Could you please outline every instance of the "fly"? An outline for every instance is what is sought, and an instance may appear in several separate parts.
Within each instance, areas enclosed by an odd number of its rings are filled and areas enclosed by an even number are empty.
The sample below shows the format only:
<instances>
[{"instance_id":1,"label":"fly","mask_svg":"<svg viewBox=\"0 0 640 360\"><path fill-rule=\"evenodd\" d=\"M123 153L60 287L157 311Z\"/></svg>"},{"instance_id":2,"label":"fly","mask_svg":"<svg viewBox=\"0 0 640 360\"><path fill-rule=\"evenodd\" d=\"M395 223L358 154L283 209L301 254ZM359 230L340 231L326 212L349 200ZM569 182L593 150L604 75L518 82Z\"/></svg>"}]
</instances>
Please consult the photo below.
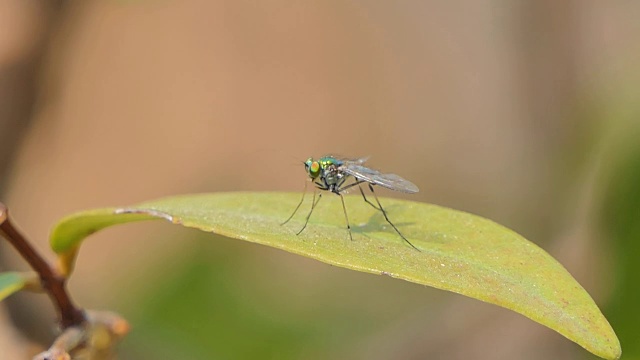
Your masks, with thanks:
<instances>
[{"instance_id":1,"label":"fly","mask_svg":"<svg viewBox=\"0 0 640 360\"><path fill-rule=\"evenodd\" d=\"M386 174L364 166L364 164L368 158L363 158L351 160L338 158L330 156L325 156L315 160L310 157L304 163L307 174L317 189L331 192L340 196L350 239L353 240L349 221L342 193L351 188L357 186L365 202L382 213L385 219L403 240L413 248L419 251L398 229L390 220L386 212L379 201L373 186L378 185L391 190L407 193L417 193L419 190L417 186L395 174ZM310 211L306 217L305 222L301 230L297 232L297 236L304 231L315 208L322 196L322 192L317 193L315 189ZM367 198L360 184L367 184L376 201L377 206ZM301 199L291 216L281 224L283 225L290 221L303 203L306 192L306 186ZM354 182L347 183L350 178Z\"/></svg>"}]
</instances>

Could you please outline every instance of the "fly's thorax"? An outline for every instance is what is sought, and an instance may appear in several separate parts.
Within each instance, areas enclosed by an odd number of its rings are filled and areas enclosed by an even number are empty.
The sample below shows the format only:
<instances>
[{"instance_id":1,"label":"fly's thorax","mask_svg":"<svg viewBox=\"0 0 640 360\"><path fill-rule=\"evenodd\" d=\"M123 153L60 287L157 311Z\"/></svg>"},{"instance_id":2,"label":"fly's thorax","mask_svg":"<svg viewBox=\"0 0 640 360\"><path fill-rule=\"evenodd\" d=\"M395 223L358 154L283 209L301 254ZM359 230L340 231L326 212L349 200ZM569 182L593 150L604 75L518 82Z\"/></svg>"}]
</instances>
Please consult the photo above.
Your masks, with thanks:
<instances>
[{"instance_id":1,"label":"fly's thorax","mask_svg":"<svg viewBox=\"0 0 640 360\"><path fill-rule=\"evenodd\" d=\"M332 165L323 168L322 175L322 180L327 187L338 185L342 183L342 179L347 175L345 173L339 170L338 166L332 164Z\"/></svg>"},{"instance_id":2,"label":"fly's thorax","mask_svg":"<svg viewBox=\"0 0 640 360\"><path fill-rule=\"evenodd\" d=\"M323 169L327 168L331 166L337 166L335 167L342 165L342 161L330 156L325 156L319 159L318 160L318 161Z\"/></svg>"}]
</instances>

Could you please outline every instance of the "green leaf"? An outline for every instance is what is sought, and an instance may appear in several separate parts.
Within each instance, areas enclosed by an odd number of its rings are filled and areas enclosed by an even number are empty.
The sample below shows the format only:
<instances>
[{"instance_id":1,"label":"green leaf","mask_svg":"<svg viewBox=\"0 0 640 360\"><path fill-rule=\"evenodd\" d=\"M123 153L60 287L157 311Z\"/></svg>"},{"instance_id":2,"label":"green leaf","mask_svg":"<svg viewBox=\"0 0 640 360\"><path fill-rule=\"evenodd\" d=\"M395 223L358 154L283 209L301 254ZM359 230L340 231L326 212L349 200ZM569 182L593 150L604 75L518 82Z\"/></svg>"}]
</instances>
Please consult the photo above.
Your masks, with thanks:
<instances>
[{"instance_id":1,"label":"green leaf","mask_svg":"<svg viewBox=\"0 0 640 360\"><path fill-rule=\"evenodd\" d=\"M516 233L489 220L470 214L434 205L393 199L380 199L393 222L420 251L410 248L385 221L381 213L364 202L360 196L347 196L345 201L353 233L353 241L349 240L342 207L338 197L325 195L326 200L318 205L304 232L297 236L310 206L309 198L295 217L286 225L280 225L290 214L298 203L300 194L276 193L219 193L181 196L162 199L124 208L110 208L78 213L62 220L51 232L51 245L64 261L71 263L78 246L86 236L105 227L128 222L159 218L184 226L281 249L349 269L392 277L461 294L513 310L556 331L595 354L606 359L618 359L621 353L619 341L609 324L589 295L558 262L543 250Z\"/></svg>"},{"instance_id":2,"label":"green leaf","mask_svg":"<svg viewBox=\"0 0 640 360\"><path fill-rule=\"evenodd\" d=\"M24 276L19 273L11 272L4 273L0 273L0 301L4 300L7 297L16 292L21 290L25 285L27 280Z\"/></svg>"}]
</instances>

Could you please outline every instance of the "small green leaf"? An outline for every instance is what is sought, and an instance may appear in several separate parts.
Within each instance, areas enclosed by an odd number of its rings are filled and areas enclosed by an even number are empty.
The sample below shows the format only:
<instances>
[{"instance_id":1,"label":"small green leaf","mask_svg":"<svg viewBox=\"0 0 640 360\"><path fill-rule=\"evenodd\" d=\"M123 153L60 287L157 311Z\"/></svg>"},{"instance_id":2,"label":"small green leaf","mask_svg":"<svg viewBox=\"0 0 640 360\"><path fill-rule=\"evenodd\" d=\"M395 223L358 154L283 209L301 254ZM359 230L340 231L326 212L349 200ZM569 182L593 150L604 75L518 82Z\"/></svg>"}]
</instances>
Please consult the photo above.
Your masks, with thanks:
<instances>
[{"instance_id":1,"label":"small green leaf","mask_svg":"<svg viewBox=\"0 0 640 360\"><path fill-rule=\"evenodd\" d=\"M421 252L410 248L385 221L381 213L364 202L360 196L346 197L346 205L353 232L353 241L349 240L340 198L327 195L314 212L305 231L298 235L310 206L310 198L287 225L280 225L290 214L298 203L300 194L276 193L221 193L181 196L162 199L124 208L108 208L79 213L63 219L52 231L51 246L64 259L70 263L80 242L89 234L112 225L148 219L161 218L183 226L274 247L349 269L388 276L461 294L513 310L556 331L595 354L606 359L618 359L621 353L619 341L609 324L589 295L558 262L543 250L514 232L489 220L470 214L429 204L390 199L380 199L391 219L400 230Z\"/></svg>"},{"instance_id":2,"label":"small green leaf","mask_svg":"<svg viewBox=\"0 0 640 360\"><path fill-rule=\"evenodd\" d=\"M7 272L5 273L0 273L0 301L4 300L7 297L16 292L21 290L25 286L27 279L19 273L11 272Z\"/></svg>"}]
</instances>

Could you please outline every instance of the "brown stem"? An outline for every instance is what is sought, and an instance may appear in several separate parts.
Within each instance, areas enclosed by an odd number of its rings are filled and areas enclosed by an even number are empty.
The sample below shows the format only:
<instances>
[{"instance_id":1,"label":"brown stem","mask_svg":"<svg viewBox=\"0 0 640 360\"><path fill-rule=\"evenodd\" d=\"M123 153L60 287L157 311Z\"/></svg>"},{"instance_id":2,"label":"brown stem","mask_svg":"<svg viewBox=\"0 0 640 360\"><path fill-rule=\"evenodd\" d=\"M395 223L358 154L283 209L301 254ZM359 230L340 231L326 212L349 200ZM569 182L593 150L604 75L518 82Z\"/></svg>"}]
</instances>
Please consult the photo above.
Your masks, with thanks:
<instances>
[{"instance_id":1,"label":"brown stem","mask_svg":"<svg viewBox=\"0 0 640 360\"><path fill-rule=\"evenodd\" d=\"M66 278L60 274L39 255L26 239L14 226L10 220L8 214L8 208L2 203L0 203L0 235L8 240L11 244L38 274L43 288L57 308L60 316L60 323L63 329L83 324L86 320L84 312L73 303L65 287Z\"/></svg>"}]
</instances>

